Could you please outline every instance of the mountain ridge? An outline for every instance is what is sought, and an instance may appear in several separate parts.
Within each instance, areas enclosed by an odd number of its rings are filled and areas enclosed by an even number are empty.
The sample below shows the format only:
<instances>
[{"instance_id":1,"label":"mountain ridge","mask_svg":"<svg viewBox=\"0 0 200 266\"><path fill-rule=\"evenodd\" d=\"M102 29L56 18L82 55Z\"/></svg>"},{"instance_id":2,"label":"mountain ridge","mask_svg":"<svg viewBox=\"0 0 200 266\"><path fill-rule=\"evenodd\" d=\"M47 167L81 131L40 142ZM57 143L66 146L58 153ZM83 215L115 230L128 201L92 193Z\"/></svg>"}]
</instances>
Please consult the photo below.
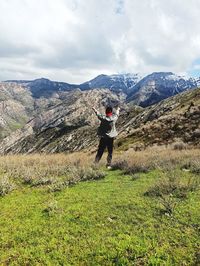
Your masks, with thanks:
<instances>
[{"instance_id":1,"label":"mountain ridge","mask_svg":"<svg viewBox=\"0 0 200 266\"><path fill-rule=\"evenodd\" d=\"M119 96L113 95L109 90L105 90L81 91L77 91L74 100L67 105L63 103L30 120L23 128L18 130L0 142L0 154L17 153L25 153L40 152L49 153L85 150L93 150L98 140L96 136L96 130L98 126L97 119L91 111L90 107L94 105L97 107L106 106L108 97L112 100L114 105L120 101ZM200 146L200 88L198 89L186 91L178 95L173 96L147 108L142 108L132 105L124 105L121 112L118 123L118 127L120 132L116 145L120 148L136 147L140 146L144 147L154 145L166 145L171 144L177 141L181 142L185 142L189 145Z\"/></svg>"},{"instance_id":2,"label":"mountain ridge","mask_svg":"<svg viewBox=\"0 0 200 266\"><path fill-rule=\"evenodd\" d=\"M52 81L46 78L42 78L31 81L30 80L26 81L22 80L16 81L13 80L0 83L0 140L8 136L14 131L19 128L23 128L30 120L42 117L47 111L65 103L69 106L78 93L82 98L82 92L92 93L93 97L97 97L97 101L101 102L102 100L98 93L96 95L96 90L108 91L103 98L108 98L107 104L113 105L113 102L108 100L117 97L118 103L125 106L132 105L138 105L144 107L148 107L176 94L186 90L190 90L200 85L200 79L186 78L177 75L170 72L155 72L142 78L137 74L128 74L100 75L90 81L86 82L81 89L79 85L62 82Z\"/></svg>"}]
</instances>

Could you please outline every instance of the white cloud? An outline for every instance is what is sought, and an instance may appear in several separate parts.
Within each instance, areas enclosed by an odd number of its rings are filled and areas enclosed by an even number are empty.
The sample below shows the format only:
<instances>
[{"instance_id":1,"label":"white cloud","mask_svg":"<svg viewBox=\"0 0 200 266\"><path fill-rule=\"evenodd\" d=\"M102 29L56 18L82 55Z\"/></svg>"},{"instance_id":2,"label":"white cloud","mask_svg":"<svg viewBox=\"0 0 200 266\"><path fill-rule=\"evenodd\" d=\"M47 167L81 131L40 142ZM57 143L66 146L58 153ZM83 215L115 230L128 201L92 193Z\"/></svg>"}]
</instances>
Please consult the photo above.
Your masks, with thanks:
<instances>
[{"instance_id":1,"label":"white cloud","mask_svg":"<svg viewBox=\"0 0 200 266\"><path fill-rule=\"evenodd\" d=\"M132 72L149 73L155 71L191 72L193 68L193 63L200 58L200 17L198 13L200 6L199 0L125 0L45 0L41 1L27 0L0 0L0 80L11 79L31 79L43 76L56 80L61 80L73 83L83 82L101 73Z\"/></svg>"}]
</instances>

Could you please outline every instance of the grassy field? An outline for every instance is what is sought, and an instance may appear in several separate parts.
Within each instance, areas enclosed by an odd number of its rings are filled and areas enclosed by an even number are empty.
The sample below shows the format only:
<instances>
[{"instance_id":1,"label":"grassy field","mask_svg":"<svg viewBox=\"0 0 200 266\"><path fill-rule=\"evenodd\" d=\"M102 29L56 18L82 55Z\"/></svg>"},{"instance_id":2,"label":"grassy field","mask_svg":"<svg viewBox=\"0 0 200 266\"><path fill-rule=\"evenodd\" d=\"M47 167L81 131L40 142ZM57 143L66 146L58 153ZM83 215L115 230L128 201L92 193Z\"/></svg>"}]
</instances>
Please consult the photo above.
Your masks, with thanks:
<instances>
[{"instance_id":1,"label":"grassy field","mask_svg":"<svg viewBox=\"0 0 200 266\"><path fill-rule=\"evenodd\" d=\"M185 151L169 151L150 151L134 153L130 151L124 155L119 155L115 159L114 170L109 171L100 165L100 169L90 166L90 161L86 155L18 156L4 157L0 158L1 180L0 189L2 195L0 199L0 265L157 265L200 265L200 198L199 181L200 177L199 150Z\"/></svg>"}]
</instances>

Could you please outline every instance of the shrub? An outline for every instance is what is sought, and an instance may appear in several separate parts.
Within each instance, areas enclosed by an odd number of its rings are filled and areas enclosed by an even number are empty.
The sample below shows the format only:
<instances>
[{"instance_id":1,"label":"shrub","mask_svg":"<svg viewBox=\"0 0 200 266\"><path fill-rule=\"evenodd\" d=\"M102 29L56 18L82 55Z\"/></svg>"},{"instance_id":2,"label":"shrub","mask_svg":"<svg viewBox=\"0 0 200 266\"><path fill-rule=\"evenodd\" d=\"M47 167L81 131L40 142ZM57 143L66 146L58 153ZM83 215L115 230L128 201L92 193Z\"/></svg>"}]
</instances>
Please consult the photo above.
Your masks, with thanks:
<instances>
[{"instance_id":1,"label":"shrub","mask_svg":"<svg viewBox=\"0 0 200 266\"><path fill-rule=\"evenodd\" d=\"M9 176L3 176L0 180L0 196L3 196L7 194L13 190L15 186L14 185L10 180L8 177Z\"/></svg>"},{"instance_id":2,"label":"shrub","mask_svg":"<svg viewBox=\"0 0 200 266\"><path fill-rule=\"evenodd\" d=\"M193 173L196 174L200 174L200 160L196 159L192 160L189 160L184 163L181 167L182 171L184 169L189 170Z\"/></svg>"},{"instance_id":3,"label":"shrub","mask_svg":"<svg viewBox=\"0 0 200 266\"><path fill-rule=\"evenodd\" d=\"M112 169L115 170L123 170L128 168L128 162L125 160L120 160L116 161L113 165L112 163Z\"/></svg>"},{"instance_id":4,"label":"shrub","mask_svg":"<svg viewBox=\"0 0 200 266\"><path fill-rule=\"evenodd\" d=\"M187 149L187 144L185 144L185 143L181 141L179 142L174 143L173 148L175 150L182 150Z\"/></svg>"},{"instance_id":5,"label":"shrub","mask_svg":"<svg viewBox=\"0 0 200 266\"><path fill-rule=\"evenodd\" d=\"M43 211L43 212L49 216L53 216L53 215L58 213L59 209L58 206L58 202L55 200L53 200L49 202L46 207Z\"/></svg>"},{"instance_id":6,"label":"shrub","mask_svg":"<svg viewBox=\"0 0 200 266\"><path fill-rule=\"evenodd\" d=\"M129 167L125 169L124 173L129 175L133 175L137 173L146 173L150 171L151 169L151 167L147 165L130 165L132 166L127 166Z\"/></svg>"},{"instance_id":7,"label":"shrub","mask_svg":"<svg viewBox=\"0 0 200 266\"><path fill-rule=\"evenodd\" d=\"M146 173L153 167L149 167L151 166L147 164L146 165L141 162L133 163L135 162L129 162L129 163L125 160L119 160L112 165L112 169L115 170L123 170L124 172L124 174L133 175L137 173Z\"/></svg>"},{"instance_id":8,"label":"shrub","mask_svg":"<svg viewBox=\"0 0 200 266\"><path fill-rule=\"evenodd\" d=\"M82 181L93 180L97 180L101 179L105 177L105 173L99 170L94 170L91 168L81 168L79 169L78 170L78 174L77 172L78 178L78 180Z\"/></svg>"},{"instance_id":9,"label":"shrub","mask_svg":"<svg viewBox=\"0 0 200 266\"><path fill-rule=\"evenodd\" d=\"M55 181L53 177L48 177L40 176L42 177L38 177L34 179L33 180L31 185L34 186L48 185L54 183Z\"/></svg>"},{"instance_id":10,"label":"shrub","mask_svg":"<svg viewBox=\"0 0 200 266\"><path fill-rule=\"evenodd\" d=\"M175 172L169 172L168 171L167 176L162 177L161 176L159 181L153 186L148 189L144 194L146 196L153 197L157 198L159 202L164 208L164 212L165 212L171 215L177 203L177 200L183 199L187 198L189 192L194 191L200 188L200 182L199 178L194 177L190 177L186 180L188 181L183 181L180 175L179 175Z\"/></svg>"},{"instance_id":11,"label":"shrub","mask_svg":"<svg viewBox=\"0 0 200 266\"><path fill-rule=\"evenodd\" d=\"M56 182L49 186L48 189L49 192L56 192L61 191L65 188L67 188L70 184L69 180L63 180L65 181Z\"/></svg>"}]
</instances>

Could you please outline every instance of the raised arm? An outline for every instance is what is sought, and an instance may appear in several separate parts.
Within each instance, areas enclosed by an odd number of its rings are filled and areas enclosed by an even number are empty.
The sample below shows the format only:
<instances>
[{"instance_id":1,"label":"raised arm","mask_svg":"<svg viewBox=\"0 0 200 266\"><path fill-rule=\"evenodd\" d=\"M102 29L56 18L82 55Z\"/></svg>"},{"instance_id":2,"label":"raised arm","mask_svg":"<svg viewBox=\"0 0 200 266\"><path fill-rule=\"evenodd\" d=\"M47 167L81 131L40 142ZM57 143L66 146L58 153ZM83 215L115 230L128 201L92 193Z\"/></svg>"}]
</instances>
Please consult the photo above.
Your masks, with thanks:
<instances>
[{"instance_id":1,"label":"raised arm","mask_svg":"<svg viewBox=\"0 0 200 266\"><path fill-rule=\"evenodd\" d=\"M95 107L92 107L92 108L96 115L99 113Z\"/></svg>"},{"instance_id":2,"label":"raised arm","mask_svg":"<svg viewBox=\"0 0 200 266\"><path fill-rule=\"evenodd\" d=\"M114 120L116 121L118 119L120 110L120 107L117 107L117 108L114 115Z\"/></svg>"},{"instance_id":3,"label":"raised arm","mask_svg":"<svg viewBox=\"0 0 200 266\"><path fill-rule=\"evenodd\" d=\"M99 120L102 120L102 116L103 117L101 113L99 113L99 111L94 107L92 107L92 108Z\"/></svg>"},{"instance_id":4,"label":"raised arm","mask_svg":"<svg viewBox=\"0 0 200 266\"><path fill-rule=\"evenodd\" d=\"M120 109L119 105L116 110L116 115L119 116Z\"/></svg>"}]
</instances>

